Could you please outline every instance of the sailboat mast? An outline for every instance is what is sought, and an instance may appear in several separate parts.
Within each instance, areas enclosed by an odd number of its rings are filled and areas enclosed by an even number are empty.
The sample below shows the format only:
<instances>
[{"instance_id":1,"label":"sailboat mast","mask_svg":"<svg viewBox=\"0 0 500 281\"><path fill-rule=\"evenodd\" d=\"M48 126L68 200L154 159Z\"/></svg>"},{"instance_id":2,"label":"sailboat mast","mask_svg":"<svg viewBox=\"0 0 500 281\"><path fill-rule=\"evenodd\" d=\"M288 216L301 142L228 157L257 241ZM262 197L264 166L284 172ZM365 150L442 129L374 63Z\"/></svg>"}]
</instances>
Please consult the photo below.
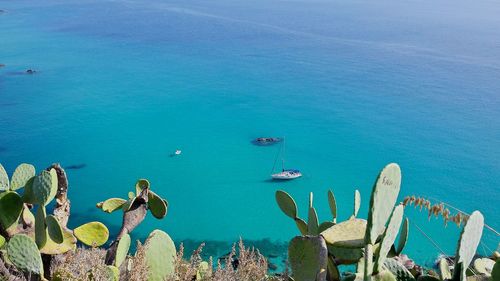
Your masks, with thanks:
<instances>
[{"instance_id":1,"label":"sailboat mast","mask_svg":"<svg viewBox=\"0 0 500 281\"><path fill-rule=\"evenodd\" d=\"M283 136L283 140L282 155L282 171L286 170L285 169L285 139Z\"/></svg>"}]
</instances>

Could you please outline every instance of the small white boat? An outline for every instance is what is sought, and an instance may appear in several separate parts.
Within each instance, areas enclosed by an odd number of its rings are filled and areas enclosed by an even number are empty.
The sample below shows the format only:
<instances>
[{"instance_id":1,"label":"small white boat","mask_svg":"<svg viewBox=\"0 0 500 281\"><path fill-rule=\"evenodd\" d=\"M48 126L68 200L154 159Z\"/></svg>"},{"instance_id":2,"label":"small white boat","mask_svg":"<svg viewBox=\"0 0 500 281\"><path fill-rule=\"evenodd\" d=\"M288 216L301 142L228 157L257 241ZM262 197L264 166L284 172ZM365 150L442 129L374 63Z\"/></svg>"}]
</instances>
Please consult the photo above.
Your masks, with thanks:
<instances>
[{"instance_id":1,"label":"small white boat","mask_svg":"<svg viewBox=\"0 0 500 281\"><path fill-rule=\"evenodd\" d=\"M177 150L174 152L175 155L179 155L183 152L181 150Z\"/></svg>"},{"instance_id":2,"label":"small white boat","mask_svg":"<svg viewBox=\"0 0 500 281\"><path fill-rule=\"evenodd\" d=\"M270 176L274 179L279 180L289 180L301 177L302 175L302 174L299 170L289 169L287 170L283 170L282 172L273 174Z\"/></svg>"}]
</instances>

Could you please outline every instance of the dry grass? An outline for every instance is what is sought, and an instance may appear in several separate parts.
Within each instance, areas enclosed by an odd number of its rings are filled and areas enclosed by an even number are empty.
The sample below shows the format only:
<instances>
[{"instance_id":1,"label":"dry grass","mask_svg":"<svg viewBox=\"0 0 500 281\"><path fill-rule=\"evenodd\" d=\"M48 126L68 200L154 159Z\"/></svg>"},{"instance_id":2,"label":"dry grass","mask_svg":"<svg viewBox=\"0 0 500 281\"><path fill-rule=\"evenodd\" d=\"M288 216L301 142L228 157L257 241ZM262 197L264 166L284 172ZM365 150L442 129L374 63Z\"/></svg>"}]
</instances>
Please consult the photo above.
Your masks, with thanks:
<instances>
[{"instance_id":1,"label":"dry grass","mask_svg":"<svg viewBox=\"0 0 500 281\"><path fill-rule=\"evenodd\" d=\"M146 255L144 246L139 242L137 244L136 252L134 256L129 256L126 261L123 262L120 269L120 280L141 281L147 281L148 267L146 261Z\"/></svg>"},{"instance_id":2,"label":"dry grass","mask_svg":"<svg viewBox=\"0 0 500 281\"><path fill-rule=\"evenodd\" d=\"M75 281L87 280L100 281L109 281L109 272L104 262L106 251L102 249L96 248L87 249L83 248L78 248L73 252L63 255L55 256L55 257L51 264L51 271L55 277L59 277L60 280Z\"/></svg>"}]
</instances>

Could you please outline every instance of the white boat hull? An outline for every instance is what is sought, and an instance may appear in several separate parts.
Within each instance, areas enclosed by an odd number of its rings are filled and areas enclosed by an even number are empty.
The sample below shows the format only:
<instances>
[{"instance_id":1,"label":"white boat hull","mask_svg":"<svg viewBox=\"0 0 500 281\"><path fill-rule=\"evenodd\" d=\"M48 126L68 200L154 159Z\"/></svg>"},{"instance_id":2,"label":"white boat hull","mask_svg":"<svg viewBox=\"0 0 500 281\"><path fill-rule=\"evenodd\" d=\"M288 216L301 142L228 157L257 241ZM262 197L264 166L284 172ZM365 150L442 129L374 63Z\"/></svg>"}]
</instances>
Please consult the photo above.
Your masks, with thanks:
<instances>
[{"instance_id":1,"label":"white boat hull","mask_svg":"<svg viewBox=\"0 0 500 281\"><path fill-rule=\"evenodd\" d=\"M297 172L284 171L279 173L273 174L271 175L272 179L279 180L289 180L298 178L302 176L302 173L298 172Z\"/></svg>"}]
</instances>

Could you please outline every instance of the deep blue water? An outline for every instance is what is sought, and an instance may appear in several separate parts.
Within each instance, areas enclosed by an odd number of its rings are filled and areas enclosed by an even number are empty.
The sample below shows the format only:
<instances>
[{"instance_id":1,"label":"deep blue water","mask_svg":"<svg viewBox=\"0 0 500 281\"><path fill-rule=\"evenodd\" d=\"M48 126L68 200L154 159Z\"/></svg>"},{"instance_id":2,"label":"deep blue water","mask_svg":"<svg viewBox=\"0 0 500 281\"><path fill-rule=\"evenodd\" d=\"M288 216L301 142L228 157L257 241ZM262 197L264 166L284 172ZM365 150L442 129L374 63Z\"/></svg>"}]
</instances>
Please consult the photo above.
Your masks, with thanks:
<instances>
[{"instance_id":1,"label":"deep blue water","mask_svg":"<svg viewBox=\"0 0 500 281\"><path fill-rule=\"evenodd\" d=\"M313 191L321 221L329 219L326 189L331 188L337 197L341 221L350 216L355 187L362 193L361 217L366 217L369 192L378 171L389 162L399 162L403 172L402 196L414 194L442 200L469 213L478 208L485 216L486 223L499 230L500 175L500 2L491 1L375 1L215 1L191 0L179 2L154 0L0 1L0 48L0 94L0 161L10 173L21 161L35 164L38 170L58 161L64 166L86 164L82 169L68 170L72 203L72 226L95 219L104 221L113 231L121 224L121 213L106 215L95 208L95 203L110 197L125 197L138 178L149 178L153 189L170 201L168 217L160 222L150 216L135 234L141 238L155 228L166 229L177 242L185 239L234 241L239 237L285 241L298 234L293 222L282 214L274 202L274 191L284 189L296 198L301 216L306 218L308 192ZM249 142L257 136L286 136L287 165L303 170L304 178L279 184L268 180L279 147L256 147ZM459 229L451 224L445 228L440 220L427 221L427 214L407 208L406 215L449 254L454 254ZM439 252L412 224L406 253L421 262L432 260ZM488 253L497 247L500 238L485 230L480 253ZM168 157L178 147L184 152L180 157ZM34 75L22 74L28 67L40 71Z\"/></svg>"}]
</instances>

